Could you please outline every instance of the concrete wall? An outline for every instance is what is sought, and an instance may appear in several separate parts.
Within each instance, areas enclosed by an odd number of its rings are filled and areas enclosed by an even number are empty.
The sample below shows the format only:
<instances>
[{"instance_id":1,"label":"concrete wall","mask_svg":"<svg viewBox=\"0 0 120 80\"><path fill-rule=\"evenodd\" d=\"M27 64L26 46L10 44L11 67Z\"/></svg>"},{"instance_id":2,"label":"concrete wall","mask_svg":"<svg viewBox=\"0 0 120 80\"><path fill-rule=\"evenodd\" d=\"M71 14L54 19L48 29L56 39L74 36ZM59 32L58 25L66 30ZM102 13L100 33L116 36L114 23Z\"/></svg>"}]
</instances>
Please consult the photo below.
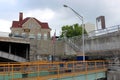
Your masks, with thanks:
<instances>
[{"instance_id":1,"label":"concrete wall","mask_svg":"<svg viewBox=\"0 0 120 80\"><path fill-rule=\"evenodd\" d=\"M117 32L111 33L99 36L91 37L85 36L84 44L84 48L86 55L89 55L90 57L91 54L98 55L98 54L101 55L102 54L103 55L107 54L108 55L112 54L110 55L120 55L119 52L120 54L120 32L119 31ZM70 42L71 40L73 45L73 43L78 47L79 47L81 53L83 49L82 38L83 37L78 36L76 37L71 39ZM90 54L88 53L92 53Z\"/></svg>"},{"instance_id":2,"label":"concrete wall","mask_svg":"<svg viewBox=\"0 0 120 80\"><path fill-rule=\"evenodd\" d=\"M56 41L53 45L53 41L51 40L30 40L30 60L33 60L40 59L41 56L57 55L64 55L64 50L65 52L64 47L64 42L62 41Z\"/></svg>"},{"instance_id":3,"label":"concrete wall","mask_svg":"<svg viewBox=\"0 0 120 80\"><path fill-rule=\"evenodd\" d=\"M64 43L64 44L64 54L69 55L73 55L78 53L69 45L70 44Z\"/></svg>"},{"instance_id":4,"label":"concrete wall","mask_svg":"<svg viewBox=\"0 0 120 80\"><path fill-rule=\"evenodd\" d=\"M98 51L105 50L109 50L113 49L111 50L120 49L120 35L116 35L118 36L110 36L102 37L98 37L91 39L93 38L85 40L85 50L86 52L93 51Z\"/></svg>"},{"instance_id":5,"label":"concrete wall","mask_svg":"<svg viewBox=\"0 0 120 80\"><path fill-rule=\"evenodd\" d=\"M118 71L108 71L107 74L107 80L120 80L120 72Z\"/></svg>"},{"instance_id":6,"label":"concrete wall","mask_svg":"<svg viewBox=\"0 0 120 80\"><path fill-rule=\"evenodd\" d=\"M120 54L120 36L119 32L114 33L116 34L112 33L114 34L108 34L101 36L97 37L89 38L85 40L85 48L84 46L86 55L91 56L92 55L103 56L107 58L108 57L113 57L120 56L119 52Z\"/></svg>"}]
</instances>

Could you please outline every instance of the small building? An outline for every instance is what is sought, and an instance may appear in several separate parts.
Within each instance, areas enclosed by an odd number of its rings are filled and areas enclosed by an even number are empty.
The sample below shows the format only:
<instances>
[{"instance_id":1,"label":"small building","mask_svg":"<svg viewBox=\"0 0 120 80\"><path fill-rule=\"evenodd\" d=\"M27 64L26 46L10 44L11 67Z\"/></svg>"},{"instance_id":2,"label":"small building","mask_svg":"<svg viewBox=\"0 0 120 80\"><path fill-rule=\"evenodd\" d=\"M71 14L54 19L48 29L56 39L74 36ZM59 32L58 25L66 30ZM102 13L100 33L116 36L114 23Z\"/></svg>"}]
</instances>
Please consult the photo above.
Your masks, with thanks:
<instances>
[{"instance_id":1,"label":"small building","mask_svg":"<svg viewBox=\"0 0 120 80\"><path fill-rule=\"evenodd\" d=\"M40 21L33 17L27 17L23 19L23 13L19 13L19 21L14 21L13 20L12 25L10 29L11 29L11 35L9 36L15 37L28 38L33 39L37 38L38 39L49 39L50 37L50 33L51 29L49 27L48 23L44 22L40 22Z\"/></svg>"},{"instance_id":2,"label":"small building","mask_svg":"<svg viewBox=\"0 0 120 80\"><path fill-rule=\"evenodd\" d=\"M85 24L85 30L87 31L88 35L89 36L93 36L95 34L93 33L95 30L95 24L93 24L88 22L86 23Z\"/></svg>"},{"instance_id":3,"label":"small building","mask_svg":"<svg viewBox=\"0 0 120 80\"><path fill-rule=\"evenodd\" d=\"M97 30L101 29L105 29L106 28L105 21L105 16L100 16L96 18L96 26Z\"/></svg>"},{"instance_id":4,"label":"small building","mask_svg":"<svg viewBox=\"0 0 120 80\"><path fill-rule=\"evenodd\" d=\"M87 22L86 24L85 22L85 28L88 34L92 31L96 30L95 29L95 25L91 23Z\"/></svg>"}]
</instances>

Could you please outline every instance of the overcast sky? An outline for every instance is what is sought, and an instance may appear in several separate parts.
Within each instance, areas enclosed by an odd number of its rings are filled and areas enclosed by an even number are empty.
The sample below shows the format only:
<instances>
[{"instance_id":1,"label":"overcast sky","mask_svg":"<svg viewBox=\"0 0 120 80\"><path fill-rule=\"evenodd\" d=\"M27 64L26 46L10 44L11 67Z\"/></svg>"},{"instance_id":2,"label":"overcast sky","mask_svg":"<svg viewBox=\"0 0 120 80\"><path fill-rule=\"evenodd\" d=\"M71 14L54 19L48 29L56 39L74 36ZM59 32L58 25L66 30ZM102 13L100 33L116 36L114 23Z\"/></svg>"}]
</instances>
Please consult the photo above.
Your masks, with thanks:
<instances>
[{"instance_id":1,"label":"overcast sky","mask_svg":"<svg viewBox=\"0 0 120 80\"><path fill-rule=\"evenodd\" d=\"M13 20L18 20L19 12L23 12L24 16L24 18L29 17L34 17L41 21L42 22L48 22L49 26L52 30L51 34L53 35L54 32L56 28L56 32L58 36L59 35L61 30L61 27L64 25L69 25L77 23L81 24L81 22L78 18L70 9L63 7L63 4L65 4L71 7L81 15L84 17L84 21L87 22L89 22L95 24L96 17L101 16L101 15L105 16L106 22L106 26L109 27L115 25L119 25L120 23L120 0L0 0L0 31L6 32L10 32L10 28Z\"/></svg>"}]
</instances>

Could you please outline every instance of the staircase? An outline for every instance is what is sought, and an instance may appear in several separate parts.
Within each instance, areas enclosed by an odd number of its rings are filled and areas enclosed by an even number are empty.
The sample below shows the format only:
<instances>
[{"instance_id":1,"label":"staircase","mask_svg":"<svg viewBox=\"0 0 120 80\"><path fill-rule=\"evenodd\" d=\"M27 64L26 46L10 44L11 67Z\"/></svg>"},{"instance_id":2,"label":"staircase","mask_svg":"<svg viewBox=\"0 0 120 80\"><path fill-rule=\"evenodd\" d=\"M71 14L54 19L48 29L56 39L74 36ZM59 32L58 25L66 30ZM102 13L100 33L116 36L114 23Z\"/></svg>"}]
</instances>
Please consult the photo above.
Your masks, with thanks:
<instances>
[{"instance_id":1,"label":"staircase","mask_svg":"<svg viewBox=\"0 0 120 80\"><path fill-rule=\"evenodd\" d=\"M19 62L26 62L28 60L26 59L12 54L10 54L6 52L0 51L0 57L14 61Z\"/></svg>"},{"instance_id":2,"label":"staircase","mask_svg":"<svg viewBox=\"0 0 120 80\"><path fill-rule=\"evenodd\" d=\"M76 52L76 54L82 53L82 48L78 45L82 45L78 43L80 42L76 43L78 42L73 40L75 39L68 39L64 41L66 42L65 43Z\"/></svg>"}]
</instances>

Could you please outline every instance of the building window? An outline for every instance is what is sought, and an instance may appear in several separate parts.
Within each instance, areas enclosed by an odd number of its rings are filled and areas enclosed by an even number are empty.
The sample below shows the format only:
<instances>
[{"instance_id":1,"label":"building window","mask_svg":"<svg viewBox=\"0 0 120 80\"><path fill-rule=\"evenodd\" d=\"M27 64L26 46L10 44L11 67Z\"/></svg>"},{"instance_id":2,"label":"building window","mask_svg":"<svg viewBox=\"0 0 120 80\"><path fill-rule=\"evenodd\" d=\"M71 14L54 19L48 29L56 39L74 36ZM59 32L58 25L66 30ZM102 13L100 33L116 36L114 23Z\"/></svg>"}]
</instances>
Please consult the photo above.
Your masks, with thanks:
<instances>
[{"instance_id":1,"label":"building window","mask_svg":"<svg viewBox=\"0 0 120 80\"><path fill-rule=\"evenodd\" d=\"M22 30L24 30L24 32L28 32L26 33L30 32L30 29L27 28Z\"/></svg>"},{"instance_id":2,"label":"building window","mask_svg":"<svg viewBox=\"0 0 120 80\"><path fill-rule=\"evenodd\" d=\"M47 40L47 35L48 34L44 33L44 40Z\"/></svg>"},{"instance_id":3,"label":"building window","mask_svg":"<svg viewBox=\"0 0 120 80\"><path fill-rule=\"evenodd\" d=\"M29 38L31 39L35 39L35 35L33 34L29 34Z\"/></svg>"},{"instance_id":4,"label":"building window","mask_svg":"<svg viewBox=\"0 0 120 80\"><path fill-rule=\"evenodd\" d=\"M42 39L41 38L41 34L39 32L37 36L38 40Z\"/></svg>"},{"instance_id":5,"label":"building window","mask_svg":"<svg viewBox=\"0 0 120 80\"><path fill-rule=\"evenodd\" d=\"M15 32L14 35L14 37L19 37L20 36L18 32Z\"/></svg>"},{"instance_id":6,"label":"building window","mask_svg":"<svg viewBox=\"0 0 120 80\"><path fill-rule=\"evenodd\" d=\"M25 38L26 38L26 33L22 33L22 37Z\"/></svg>"}]
</instances>

